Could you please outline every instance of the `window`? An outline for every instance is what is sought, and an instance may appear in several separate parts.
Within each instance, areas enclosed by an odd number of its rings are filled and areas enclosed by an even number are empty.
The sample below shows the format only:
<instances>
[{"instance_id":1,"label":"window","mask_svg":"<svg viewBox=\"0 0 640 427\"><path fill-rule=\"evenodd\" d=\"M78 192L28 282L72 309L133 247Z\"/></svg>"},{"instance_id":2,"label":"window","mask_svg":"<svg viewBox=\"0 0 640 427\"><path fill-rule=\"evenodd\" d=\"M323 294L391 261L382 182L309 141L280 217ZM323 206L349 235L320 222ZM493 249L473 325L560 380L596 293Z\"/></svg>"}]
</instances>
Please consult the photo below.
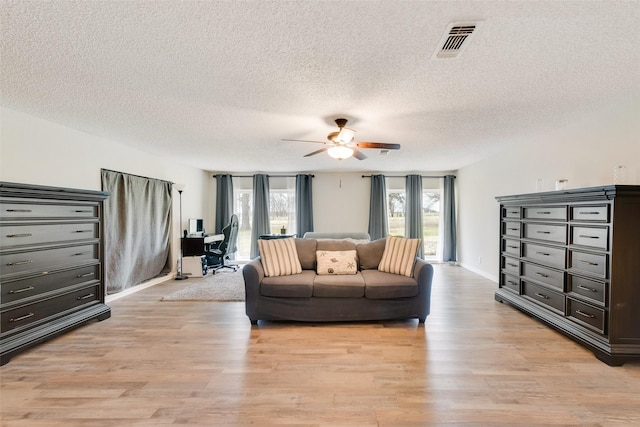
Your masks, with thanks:
<instances>
[{"instance_id":1,"label":"window","mask_svg":"<svg viewBox=\"0 0 640 427\"><path fill-rule=\"evenodd\" d=\"M428 259L437 259L440 255L440 238L441 234L440 230L441 218L441 193L440 183L441 179L437 178L423 178L423 207L422 211L423 225L423 243L424 257ZM397 236L405 236L405 210L406 202L405 177L386 177L387 197L387 204L389 224L389 234Z\"/></svg>"},{"instance_id":2,"label":"window","mask_svg":"<svg viewBox=\"0 0 640 427\"><path fill-rule=\"evenodd\" d=\"M271 176L269 180L270 208L270 233L279 234L284 225L287 234L296 233L295 222L295 178ZM237 214L239 219L238 248L236 259L243 260L250 260L251 244L251 235L253 216L253 179L249 177L233 177L234 191L234 203L233 212Z\"/></svg>"}]
</instances>

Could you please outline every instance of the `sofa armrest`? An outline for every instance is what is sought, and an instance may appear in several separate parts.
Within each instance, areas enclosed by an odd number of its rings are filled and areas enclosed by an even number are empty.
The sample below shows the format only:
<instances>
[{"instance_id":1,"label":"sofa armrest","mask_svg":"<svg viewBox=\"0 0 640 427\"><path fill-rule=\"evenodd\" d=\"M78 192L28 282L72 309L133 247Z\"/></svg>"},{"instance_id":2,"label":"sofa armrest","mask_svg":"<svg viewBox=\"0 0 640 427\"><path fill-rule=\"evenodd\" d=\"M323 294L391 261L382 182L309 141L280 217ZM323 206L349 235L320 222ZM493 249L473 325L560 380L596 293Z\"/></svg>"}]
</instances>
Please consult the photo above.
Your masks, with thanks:
<instances>
[{"instance_id":1,"label":"sofa armrest","mask_svg":"<svg viewBox=\"0 0 640 427\"><path fill-rule=\"evenodd\" d=\"M420 322L424 322L424 318L429 314L430 310L430 303L433 273L433 266L421 258L417 258L414 268L414 278L416 278L420 295L424 296L426 300L426 312Z\"/></svg>"},{"instance_id":2,"label":"sofa armrest","mask_svg":"<svg viewBox=\"0 0 640 427\"><path fill-rule=\"evenodd\" d=\"M260 288L260 284L265 276L260 257L257 257L249 262L242 268L242 272L245 284L245 310L247 315L254 325L257 320L257 311L256 307L259 296Z\"/></svg>"}]
</instances>

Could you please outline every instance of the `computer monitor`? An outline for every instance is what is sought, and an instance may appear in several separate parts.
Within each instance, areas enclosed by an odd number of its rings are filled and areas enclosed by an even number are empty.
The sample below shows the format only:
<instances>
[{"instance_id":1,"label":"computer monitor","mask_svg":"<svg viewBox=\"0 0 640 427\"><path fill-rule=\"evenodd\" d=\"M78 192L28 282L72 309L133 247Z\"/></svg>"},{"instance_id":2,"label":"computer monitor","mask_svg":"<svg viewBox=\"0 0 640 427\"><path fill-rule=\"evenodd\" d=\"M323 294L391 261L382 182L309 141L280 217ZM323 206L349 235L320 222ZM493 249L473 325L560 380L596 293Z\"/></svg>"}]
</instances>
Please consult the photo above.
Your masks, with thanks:
<instances>
[{"instance_id":1,"label":"computer monitor","mask_svg":"<svg viewBox=\"0 0 640 427\"><path fill-rule=\"evenodd\" d=\"M188 230L190 235L202 236L204 233L203 219L196 219L190 218L189 221L189 230Z\"/></svg>"}]
</instances>

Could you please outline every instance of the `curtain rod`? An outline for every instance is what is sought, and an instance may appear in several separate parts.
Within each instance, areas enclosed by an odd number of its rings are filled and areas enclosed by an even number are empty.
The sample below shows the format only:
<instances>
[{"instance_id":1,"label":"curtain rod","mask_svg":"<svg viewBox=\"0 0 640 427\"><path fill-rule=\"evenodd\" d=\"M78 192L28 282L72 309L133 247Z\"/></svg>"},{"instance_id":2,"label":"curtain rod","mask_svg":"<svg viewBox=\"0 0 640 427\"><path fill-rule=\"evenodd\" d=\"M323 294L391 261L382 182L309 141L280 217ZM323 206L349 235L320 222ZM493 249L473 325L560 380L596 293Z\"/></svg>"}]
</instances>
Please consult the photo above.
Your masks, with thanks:
<instances>
[{"instance_id":1,"label":"curtain rod","mask_svg":"<svg viewBox=\"0 0 640 427\"><path fill-rule=\"evenodd\" d=\"M171 181L164 180L156 178L148 177L140 175L133 174L125 172L119 171L103 168L101 168L101 171L105 171L110 172L117 173L134 177L145 179L154 180L168 183L173 185L174 183Z\"/></svg>"},{"instance_id":2,"label":"curtain rod","mask_svg":"<svg viewBox=\"0 0 640 427\"><path fill-rule=\"evenodd\" d=\"M253 175L236 175L228 174L233 177L242 178L253 178ZM270 177L294 177L294 178L298 175L267 175ZM212 176L215 178L221 175L228 175L226 174L217 174ZM310 174L313 179L316 175ZM308 174L299 174L302 175L310 175Z\"/></svg>"},{"instance_id":3,"label":"curtain rod","mask_svg":"<svg viewBox=\"0 0 640 427\"><path fill-rule=\"evenodd\" d=\"M443 178L447 176L453 176L454 178L457 176L453 175L445 175L431 176L427 176L423 175L420 177L425 178ZM409 175L388 175L380 174L386 177L393 178L404 178ZM374 175L362 175L362 178L371 177Z\"/></svg>"}]
</instances>

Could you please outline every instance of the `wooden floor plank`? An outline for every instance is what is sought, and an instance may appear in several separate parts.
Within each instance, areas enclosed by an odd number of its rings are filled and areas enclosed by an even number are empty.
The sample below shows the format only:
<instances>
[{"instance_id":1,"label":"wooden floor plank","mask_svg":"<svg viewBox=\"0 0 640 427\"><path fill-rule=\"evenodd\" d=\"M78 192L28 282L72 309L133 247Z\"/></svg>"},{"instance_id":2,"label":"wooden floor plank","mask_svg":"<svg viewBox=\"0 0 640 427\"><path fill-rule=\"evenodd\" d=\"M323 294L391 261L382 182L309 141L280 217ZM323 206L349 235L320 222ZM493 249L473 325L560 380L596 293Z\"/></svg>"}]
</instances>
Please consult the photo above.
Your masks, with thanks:
<instances>
[{"instance_id":1,"label":"wooden floor plank","mask_svg":"<svg viewBox=\"0 0 640 427\"><path fill-rule=\"evenodd\" d=\"M0 369L0 406L3 426L157 426L186 424L196 426L262 425L335 426L495 425L570 425L619 426L640 425L640 362L613 368L599 361L586 349L511 307L493 300L496 284L459 267L436 264L431 313L424 326L412 321L325 324L262 323L252 328L244 312L243 302L160 302L162 297L186 285L182 281L169 281L112 302L112 319L90 324L19 355Z\"/></svg>"}]
</instances>

